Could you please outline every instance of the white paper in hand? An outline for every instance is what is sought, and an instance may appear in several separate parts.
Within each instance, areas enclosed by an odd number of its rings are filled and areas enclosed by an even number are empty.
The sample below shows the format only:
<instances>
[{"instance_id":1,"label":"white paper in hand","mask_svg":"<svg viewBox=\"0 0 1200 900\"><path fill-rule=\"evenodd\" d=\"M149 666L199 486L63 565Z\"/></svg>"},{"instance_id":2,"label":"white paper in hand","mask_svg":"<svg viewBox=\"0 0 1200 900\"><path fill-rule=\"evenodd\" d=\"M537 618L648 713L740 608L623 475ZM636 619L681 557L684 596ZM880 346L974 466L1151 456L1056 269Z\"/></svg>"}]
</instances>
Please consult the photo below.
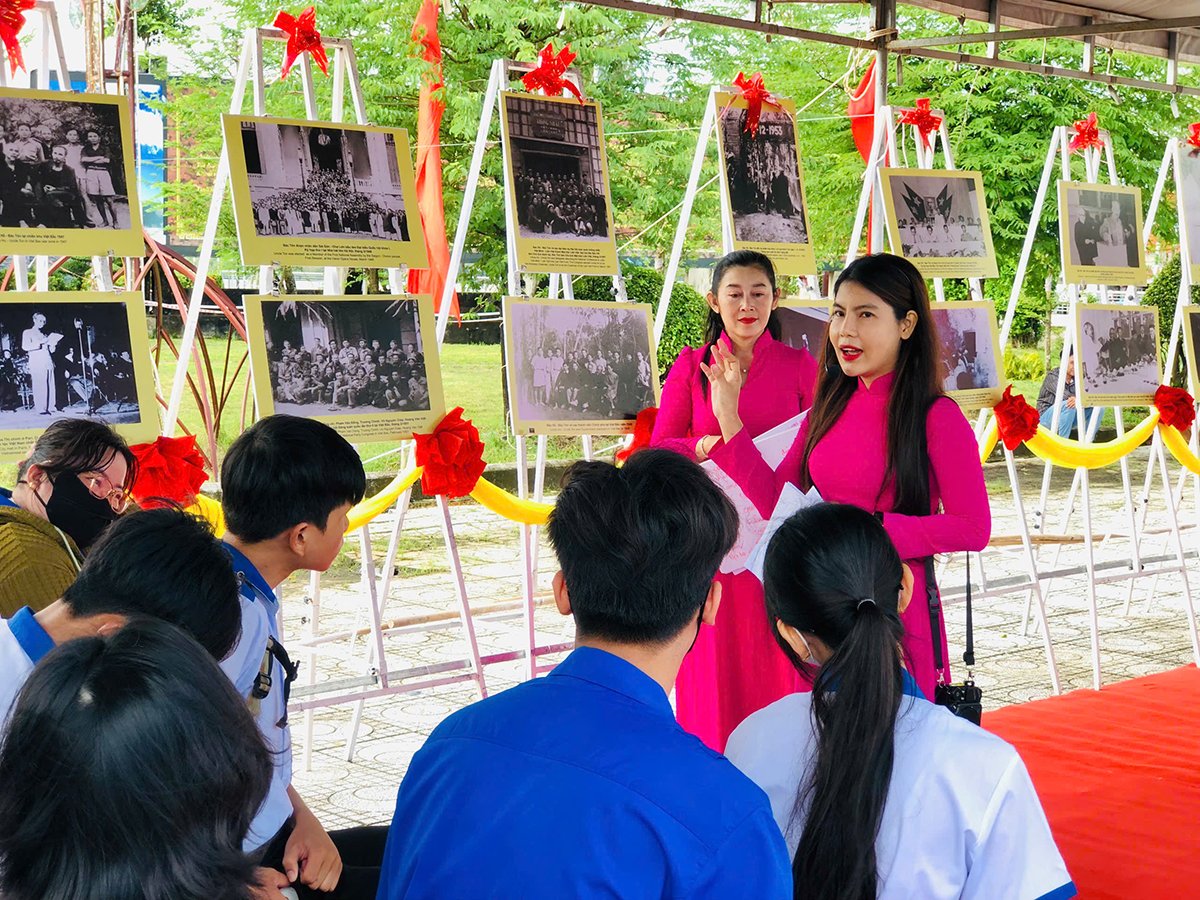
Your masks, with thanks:
<instances>
[{"instance_id":1,"label":"white paper in hand","mask_svg":"<svg viewBox=\"0 0 1200 900\"><path fill-rule=\"evenodd\" d=\"M715 484L724 491L736 508L739 520L739 530L738 537L733 547L721 563L720 569L721 573L736 573L747 570L746 560L761 536L767 524L754 504L750 501L733 480L709 459L700 464ZM765 462L773 469L777 468L794 442L806 413L801 413L755 438L754 442Z\"/></svg>"},{"instance_id":2,"label":"white paper in hand","mask_svg":"<svg viewBox=\"0 0 1200 900\"><path fill-rule=\"evenodd\" d=\"M797 511L822 502L822 498L814 487L803 493L796 485L790 483L785 485L770 519L766 523L760 538L748 556L744 567L762 581L766 551L771 539L782 524Z\"/></svg>"}]
</instances>

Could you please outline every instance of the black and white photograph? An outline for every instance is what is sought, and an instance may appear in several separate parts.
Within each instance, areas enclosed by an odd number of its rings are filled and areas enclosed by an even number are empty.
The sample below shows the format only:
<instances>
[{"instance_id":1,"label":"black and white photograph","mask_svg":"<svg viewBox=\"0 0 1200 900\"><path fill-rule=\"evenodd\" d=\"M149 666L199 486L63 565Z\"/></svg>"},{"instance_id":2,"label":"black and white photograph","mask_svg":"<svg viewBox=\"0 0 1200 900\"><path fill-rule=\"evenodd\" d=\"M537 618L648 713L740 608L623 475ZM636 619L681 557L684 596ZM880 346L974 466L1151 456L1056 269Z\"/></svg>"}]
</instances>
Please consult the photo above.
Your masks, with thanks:
<instances>
[{"instance_id":1,"label":"black and white photograph","mask_svg":"<svg viewBox=\"0 0 1200 900\"><path fill-rule=\"evenodd\" d=\"M743 242L760 242L790 244L810 243L793 119L788 112L763 109L755 136L745 130L746 109L732 106L722 108L720 130L735 240Z\"/></svg>"},{"instance_id":2,"label":"black and white photograph","mask_svg":"<svg viewBox=\"0 0 1200 900\"><path fill-rule=\"evenodd\" d=\"M1179 151L1179 172L1180 194L1178 201L1181 224L1180 230L1181 240L1185 241L1189 256L1193 283L1200 281L1200 149L1186 144L1181 144Z\"/></svg>"},{"instance_id":3,"label":"black and white photograph","mask_svg":"<svg viewBox=\"0 0 1200 900\"><path fill-rule=\"evenodd\" d=\"M1121 304L1078 304L1076 318L1079 360L1082 366L1082 393L1085 401L1092 405L1114 404L1136 405L1149 403L1161 382L1156 308Z\"/></svg>"},{"instance_id":4,"label":"black and white photograph","mask_svg":"<svg viewBox=\"0 0 1200 900\"><path fill-rule=\"evenodd\" d=\"M933 302L931 309L937 336L939 364L938 375L942 389L962 405L976 407L991 406L1000 399L1002 390L1003 362L993 304L989 301Z\"/></svg>"},{"instance_id":5,"label":"black and white photograph","mask_svg":"<svg viewBox=\"0 0 1200 900\"><path fill-rule=\"evenodd\" d=\"M1197 355L1200 350L1200 305L1187 305L1183 309L1185 327L1184 332L1191 385L1200 385L1200 359Z\"/></svg>"},{"instance_id":6,"label":"black and white photograph","mask_svg":"<svg viewBox=\"0 0 1200 900\"><path fill-rule=\"evenodd\" d=\"M394 266L400 261L425 265L425 246L419 215L415 216L415 183L407 134L401 129L227 115L223 121L230 150L231 180L242 257L245 263L310 262L316 258L327 264Z\"/></svg>"},{"instance_id":7,"label":"black and white photograph","mask_svg":"<svg viewBox=\"0 0 1200 900\"><path fill-rule=\"evenodd\" d=\"M995 262L981 178L978 172L948 170L881 169L880 174L884 187L889 232L894 252L913 262L928 277L986 277L996 275Z\"/></svg>"},{"instance_id":8,"label":"black and white photograph","mask_svg":"<svg viewBox=\"0 0 1200 900\"><path fill-rule=\"evenodd\" d=\"M531 270L580 272L579 266L615 266L615 250L600 110L596 103L512 93L503 94L503 133L507 156L509 191L514 213L519 266ZM586 259L577 254L584 247ZM551 270L547 265L562 265Z\"/></svg>"},{"instance_id":9,"label":"black and white photograph","mask_svg":"<svg viewBox=\"0 0 1200 900\"><path fill-rule=\"evenodd\" d=\"M1141 198L1139 189L1118 186L1060 182L1060 234L1063 250L1063 262L1066 279L1070 283L1144 284L1148 278L1142 236Z\"/></svg>"},{"instance_id":10,"label":"black and white photograph","mask_svg":"<svg viewBox=\"0 0 1200 900\"><path fill-rule=\"evenodd\" d=\"M140 295L80 293L14 294L0 295L0 459L19 458L28 448L30 439L58 418L91 418L114 426L131 439L153 439L159 424L153 405L153 388L145 318Z\"/></svg>"},{"instance_id":11,"label":"black and white photograph","mask_svg":"<svg viewBox=\"0 0 1200 900\"><path fill-rule=\"evenodd\" d=\"M136 245L141 248L140 210L131 176L134 151L130 144L129 116L121 98L0 89L0 229L19 229L14 240L38 238L30 229L55 235L54 250L88 255L101 246L114 249L127 246L126 234L137 230ZM6 249L13 249L6 234L3 239ZM52 248L38 244L42 252Z\"/></svg>"},{"instance_id":12,"label":"black and white photograph","mask_svg":"<svg viewBox=\"0 0 1200 900\"><path fill-rule=\"evenodd\" d=\"M520 434L612 434L628 432L640 410L657 404L658 386L657 366L651 339L650 306L642 304L572 301L544 301L507 298L504 306L507 379L514 430Z\"/></svg>"},{"instance_id":13,"label":"black and white photograph","mask_svg":"<svg viewBox=\"0 0 1200 900\"><path fill-rule=\"evenodd\" d=\"M781 341L789 346L807 351L817 360L822 352L827 333L830 310L830 301L796 301L780 303L775 312L781 327Z\"/></svg>"}]
</instances>

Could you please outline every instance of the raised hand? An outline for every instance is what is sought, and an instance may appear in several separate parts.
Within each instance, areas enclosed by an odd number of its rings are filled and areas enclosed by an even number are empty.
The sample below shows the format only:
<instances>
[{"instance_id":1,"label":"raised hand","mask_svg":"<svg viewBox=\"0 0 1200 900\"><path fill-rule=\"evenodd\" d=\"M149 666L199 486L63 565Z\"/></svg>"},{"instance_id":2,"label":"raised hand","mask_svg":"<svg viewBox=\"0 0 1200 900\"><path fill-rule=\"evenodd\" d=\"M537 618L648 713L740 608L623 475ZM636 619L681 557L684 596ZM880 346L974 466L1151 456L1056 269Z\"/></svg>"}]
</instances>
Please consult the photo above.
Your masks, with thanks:
<instances>
[{"instance_id":1,"label":"raised hand","mask_svg":"<svg viewBox=\"0 0 1200 900\"><path fill-rule=\"evenodd\" d=\"M708 379L711 406L714 414L721 426L723 436L727 441L742 428L738 410L738 403L742 386L744 382L744 375L740 363L733 352L717 342L712 347L712 360L711 364L699 363L704 376Z\"/></svg>"}]
</instances>

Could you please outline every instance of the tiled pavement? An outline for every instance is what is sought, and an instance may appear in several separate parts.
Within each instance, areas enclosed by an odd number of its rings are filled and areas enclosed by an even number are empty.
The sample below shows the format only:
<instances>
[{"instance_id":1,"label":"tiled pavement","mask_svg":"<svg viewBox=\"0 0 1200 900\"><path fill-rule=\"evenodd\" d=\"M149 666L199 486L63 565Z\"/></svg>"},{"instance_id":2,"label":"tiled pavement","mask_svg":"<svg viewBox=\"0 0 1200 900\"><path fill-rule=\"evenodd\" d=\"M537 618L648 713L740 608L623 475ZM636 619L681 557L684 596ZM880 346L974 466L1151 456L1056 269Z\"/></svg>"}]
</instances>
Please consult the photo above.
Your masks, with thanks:
<instances>
[{"instance_id":1,"label":"tiled pavement","mask_svg":"<svg viewBox=\"0 0 1200 900\"><path fill-rule=\"evenodd\" d=\"M297 787L328 828L387 822L397 787L414 752L441 718L480 697L474 682L464 682L364 701L354 761L347 761L347 739L356 703L330 707L313 712L310 741L304 713L293 713ZM383 613L384 620L433 616L436 626L394 631L385 644L390 669L433 666L461 659L465 655L437 507L412 508L404 527L393 585ZM1185 665L1193 660L1183 607L1183 580L1178 572L1158 578L1144 577L1135 581L1130 616L1123 615L1129 581L1097 586L1102 671L1104 684ZM524 628L518 605L521 592L518 528L470 502L451 508L480 646L483 655L511 653L524 645ZM1027 636L1021 633L1024 591L975 599L976 680L984 690L986 708L1046 697L1051 691L1042 641L1032 622ZM1063 690L1092 687L1086 576L1075 574L1053 580L1045 599ZM368 609L358 574L359 543L350 541L337 566L321 582L320 625L323 633L364 628ZM1118 534L1097 549L1097 562L1114 561L1128 570L1132 554L1119 467L1092 473L1093 532ZM313 667L306 656L301 684L310 677L323 684L361 677L368 666L362 637L325 644ZM548 583L555 569L554 557L543 541L538 561L538 586L543 602L535 618L540 646L571 641L572 626L549 605ZM988 465L994 536L1017 534L1016 516L1005 466ZM312 613L308 582L298 581L284 590L285 633L290 647L306 635ZM1025 562L1017 549L984 553L985 576L992 583L1022 576ZM484 671L491 693L512 685L522 677L521 660L489 664ZM1022 493L1031 519L1041 486L1041 463L1019 462ZM947 611L952 660L959 661L964 639L964 606L952 598ZM1069 473L1056 472L1048 503L1051 533L1059 533L1058 520L1071 481ZM1184 548L1200 549L1195 502L1190 488L1184 496ZM1164 528L1167 520L1161 487L1151 492L1146 529ZM960 554L939 577L946 593L961 593L964 571ZM391 521L381 519L372 530L377 563L383 560ZM1082 545L1062 549L1057 569L1083 565ZM1134 496L1139 494L1147 456L1143 449L1130 464ZM1144 556L1164 553L1165 536L1146 536L1142 543ZM1191 559L1188 582L1200 596L1200 563ZM1040 557L1043 570L1053 569L1054 547L1043 547ZM1078 513L1064 531L1082 534ZM977 595L981 576L975 563L971 572Z\"/></svg>"}]
</instances>

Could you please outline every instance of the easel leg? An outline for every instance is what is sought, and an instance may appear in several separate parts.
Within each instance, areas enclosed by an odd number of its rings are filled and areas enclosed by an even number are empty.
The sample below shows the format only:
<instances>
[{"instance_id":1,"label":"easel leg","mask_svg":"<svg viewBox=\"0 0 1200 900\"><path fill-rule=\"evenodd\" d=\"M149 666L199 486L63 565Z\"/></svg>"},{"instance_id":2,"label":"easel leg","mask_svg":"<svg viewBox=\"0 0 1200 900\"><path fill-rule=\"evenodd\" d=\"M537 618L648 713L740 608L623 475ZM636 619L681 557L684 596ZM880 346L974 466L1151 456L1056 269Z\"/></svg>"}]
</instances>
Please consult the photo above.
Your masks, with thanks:
<instances>
[{"instance_id":1,"label":"easel leg","mask_svg":"<svg viewBox=\"0 0 1200 900\"><path fill-rule=\"evenodd\" d=\"M1188 579L1186 557L1177 515L1177 509L1164 453L1159 455L1159 465L1168 511L1172 533L1175 539L1177 557L1180 567L1182 589L1189 634L1192 646L1194 663L1200 667L1200 637L1198 637L1194 606ZM1162 439L1156 432L1154 440L1157 444Z\"/></svg>"},{"instance_id":2,"label":"easel leg","mask_svg":"<svg viewBox=\"0 0 1200 900\"><path fill-rule=\"evenodd\" d=\"M1077 469L1081 476L1082 494L1082 506L1085 534L1086 572L1088 580L1089 619L1093 668L1093 688L1099 690L1101 686L1101 671L1098 617L1098 603L1095 579L1095 563L1090 501L1089 474L1086 468Z\"/></svg>"},{"instance_id":3,"label":"easel leg","mask_svg":"<svg viewBox=\"0 0 1200 900\"><path fill-rule=\"evenodd\" d=\"M488 696L482 662L467 594L464 574L453 528L449 504L444 496L438 495L437 500L442 517L442 530L452 573L454 577L460 618L475 674L475 679L480 691L481 699Z\"/></svg>"},{"instance_id":4,"label":"easel leg","mask_svg":"<svg viewBox=\"0 0 1200 900\"><path fill-rule=\"evenodd\" d=\"M1061 686L1052 641L1049 634L1047 613L1041 589L1040 580L1025 514L1021 492L1012 452L1004 448L1006 464L1012 486L1014 505L1016 510L1028 575L1032 584L1026 596L1031 598L1036 595L1045 653L1048 666L1053 694L1061 694ZM1027 600L1026 618L1030 612Z\"/></svg>"}]
</instances>

